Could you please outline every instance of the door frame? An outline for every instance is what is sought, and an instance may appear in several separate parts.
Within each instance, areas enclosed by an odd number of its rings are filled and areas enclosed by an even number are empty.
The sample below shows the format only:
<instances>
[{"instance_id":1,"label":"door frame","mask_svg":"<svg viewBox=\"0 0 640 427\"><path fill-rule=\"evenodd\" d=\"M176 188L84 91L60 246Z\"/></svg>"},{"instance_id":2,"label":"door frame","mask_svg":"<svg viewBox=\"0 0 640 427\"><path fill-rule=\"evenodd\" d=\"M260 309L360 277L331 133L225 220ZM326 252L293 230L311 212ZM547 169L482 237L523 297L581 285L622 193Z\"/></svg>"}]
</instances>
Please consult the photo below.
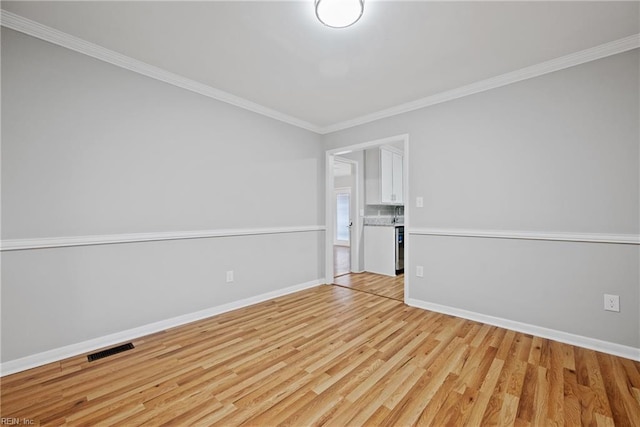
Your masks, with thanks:
<instances>
[{"instance_id":1,"label":"door frame","mask_svg":"<svg viewBox=\"0 0 640 427\"><path fill-rule=\"evenodd\" d=\"M409 194L409 134L398 135L327 150L325 154L325 219L326 223L325 242L325 283L333 283L333 238L336 226L333 212L334 182L333 163L337 155L373 148L392 143L403 142L404 147L403 170L404 168L403 187L404 213L405 241L404 253L405 257L404 292L404 298L405 304L409 297L409 274L411 265L409 261L410 246L407 232L410 223ZM359 232L362 219L359 211L354 220L354 228ZM352 249L356 242L352 235ZM356 184L358 181L358 175L356 175Z\"/></svg>"}]
</instances>

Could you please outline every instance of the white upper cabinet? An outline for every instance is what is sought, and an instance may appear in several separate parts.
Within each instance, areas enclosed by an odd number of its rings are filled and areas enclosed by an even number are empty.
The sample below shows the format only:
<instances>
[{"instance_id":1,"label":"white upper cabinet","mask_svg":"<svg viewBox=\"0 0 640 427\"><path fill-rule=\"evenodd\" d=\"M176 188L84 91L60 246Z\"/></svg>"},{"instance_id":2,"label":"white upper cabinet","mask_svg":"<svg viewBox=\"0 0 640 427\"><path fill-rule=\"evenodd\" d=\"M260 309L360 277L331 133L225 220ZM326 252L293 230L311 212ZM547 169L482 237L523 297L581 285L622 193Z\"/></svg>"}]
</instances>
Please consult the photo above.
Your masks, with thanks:
<instances>
[{"instance_id":1,"label":"white upper cabinet","mask_svg":"<svg viewBox=\"0 0 640 427\"><path fill-rule=\"evenodd\" d=\"M392 203L394 200L393 171L394 161L393 160L394 153L388 150L380 148L380 203Z\"/></svg>"},{"instance_id":2,"label":"white upper cabinet","mask_svg":"<svg viewBox=\"0 0 640 427\"><path fill-rule=\"evenodd\" d=\"M392 160L392 203L397 204L403 204L403 182L404 178L403 163L403 154L399 154L394 152Z\"/></svg>"},{"instance_id":3,"label":"white upper cabinet","mask_svg":"<svg viewBox=\"0 0 640 427\"><path fill-rule=\"evenodd\" d=\"M365 165L366 203L375 205L380 204L403 205L403 154L399 151L390 147L381 147L374 149L366 150Z\"/></svg>"}]
</instances>

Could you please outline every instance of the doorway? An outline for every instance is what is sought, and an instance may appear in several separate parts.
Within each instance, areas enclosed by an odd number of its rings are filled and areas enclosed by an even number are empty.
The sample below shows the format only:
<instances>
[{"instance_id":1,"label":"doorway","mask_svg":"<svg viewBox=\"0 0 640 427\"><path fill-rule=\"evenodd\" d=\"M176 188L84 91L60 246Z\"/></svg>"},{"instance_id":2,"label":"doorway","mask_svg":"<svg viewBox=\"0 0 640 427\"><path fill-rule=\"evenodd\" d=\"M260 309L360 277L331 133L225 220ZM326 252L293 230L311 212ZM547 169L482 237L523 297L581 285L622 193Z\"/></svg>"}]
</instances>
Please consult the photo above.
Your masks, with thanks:
<instances>
[{"instance_id":1,"label":"doorway","mask_svg":"<svg viewBox=\"0 0 640 427\"><path fill-rule=\"evenodd\" d=\"M404 153L401 163L404 171L401 191L403 203L408 205L408 157L409 153L408 136L405 134L326 151L326 218L327 222L326 243L325 272L328 283L403 301L408 298L408 275L387 276L365 271L364 225L365 219L370 219L372 206L365 200L365 153L371 153L370 149L386 150L390 146L395 147ZM350 217L347 223L346 210L347 196L343 193L339 195L342 189L336 176L337 169L334 165L343 161L352 162L353 179L348 198ZM410 250L406 240L404 244L405 262L405 271L409 271L408 258ZM405 228L409 225L409 210L403 210ZM345 252L349 254L350 268L344 267ZM342 214L338 212L338 204L341 204ZM347 238L349 247L345 245Z\"/></svg>"},{"instance_id":2,"label":"doorway","mask_svg":"<svg viewBox=\"0 0 640 427\"><path fill-rule=\"evenodd\" d=\"M351 227L352 223L351 214L351 187L334 188L335 218L335 222L336 226L334 232L334 277L340 276L351 272L351 258L350 254L351 238Z\"/></svg>"},{"instance_id":3,"label":"doorway","mask_svg":"<svg viewBox=\"0 0 640 427\"><path fill-rule=\"evenodd\" d=\"M334 226L332 234L333 236L333 277L339 276L350 273L353 267L352 259L354 259L352 252L356 249L352 242L352 231L353 219L356 215L357 199L357 183L356 178L357 162L346 158L335 156L332 163L333 175L333 180L332 184L333 194L332 206L333 212L332 217Z\"/></svg>"}]
</instances>

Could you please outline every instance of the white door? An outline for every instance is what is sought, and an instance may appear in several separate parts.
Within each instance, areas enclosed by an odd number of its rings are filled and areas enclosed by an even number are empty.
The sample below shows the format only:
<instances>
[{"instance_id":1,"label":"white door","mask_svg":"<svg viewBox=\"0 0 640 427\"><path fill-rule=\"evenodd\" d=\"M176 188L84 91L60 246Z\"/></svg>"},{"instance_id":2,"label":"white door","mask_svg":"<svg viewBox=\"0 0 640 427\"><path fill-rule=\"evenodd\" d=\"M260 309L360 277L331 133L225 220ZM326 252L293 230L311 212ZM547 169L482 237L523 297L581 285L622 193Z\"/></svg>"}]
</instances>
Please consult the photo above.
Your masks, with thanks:
<instances>
[{"instance_id":1,"label":"white door","mask_svg":"<svg viewBox=\"0 0 640 427\"><path fill-rule=\"evenodd\" d=\"M351 219L350 215L351 211L351 188L341 188L335 190L335 220L336 228L335 226L334 244L342 246L350 246L350 241Z\"/></svg>"}]
</instances>

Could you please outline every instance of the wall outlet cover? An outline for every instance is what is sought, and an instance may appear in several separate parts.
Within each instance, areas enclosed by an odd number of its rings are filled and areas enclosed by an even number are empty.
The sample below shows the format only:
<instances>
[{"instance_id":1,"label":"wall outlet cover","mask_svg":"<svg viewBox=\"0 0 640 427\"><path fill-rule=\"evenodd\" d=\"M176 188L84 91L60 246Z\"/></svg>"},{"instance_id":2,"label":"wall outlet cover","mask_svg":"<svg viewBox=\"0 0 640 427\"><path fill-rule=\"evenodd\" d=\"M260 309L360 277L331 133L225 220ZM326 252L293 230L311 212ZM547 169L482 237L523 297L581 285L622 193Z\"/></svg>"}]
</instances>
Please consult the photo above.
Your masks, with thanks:
<instances>
[{"instance_id":1,"label":"wall outlet cover","mask_svg":"<svg viewBox=\"0 0 640 427\"><path fill-rule=\"evenodd\" d=\"M424 275L424 270L423 266L416 266L416 276L419 277L423 277Z\"/></svg>"},{"instance_id":2,"label":"wall outlet cover","mask_svg":"<svg viewBox=\"0 0 640 427\"><path fill-rule=\"evenodd\" d=\"M226 282L229 283L234 281L234 272L232 271L227 271L226 274Z\"/></svg>"},{"instance_id":3,"label":"wall outlet cover","mask_svg":"<svg viewBox=\"0 0 640 427\"><path fill-rule=\"evenodd\" d=\"M619 312L620 312L620 305L619 296L617 295L608 294L604 294L604 310L608 311Z\"/></svg>"}]
</instances>

